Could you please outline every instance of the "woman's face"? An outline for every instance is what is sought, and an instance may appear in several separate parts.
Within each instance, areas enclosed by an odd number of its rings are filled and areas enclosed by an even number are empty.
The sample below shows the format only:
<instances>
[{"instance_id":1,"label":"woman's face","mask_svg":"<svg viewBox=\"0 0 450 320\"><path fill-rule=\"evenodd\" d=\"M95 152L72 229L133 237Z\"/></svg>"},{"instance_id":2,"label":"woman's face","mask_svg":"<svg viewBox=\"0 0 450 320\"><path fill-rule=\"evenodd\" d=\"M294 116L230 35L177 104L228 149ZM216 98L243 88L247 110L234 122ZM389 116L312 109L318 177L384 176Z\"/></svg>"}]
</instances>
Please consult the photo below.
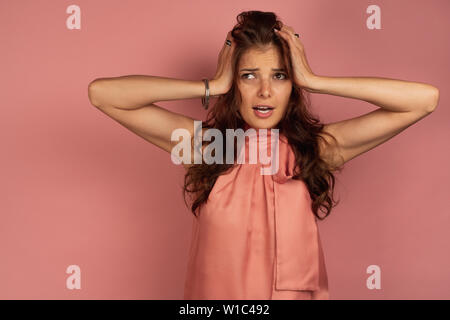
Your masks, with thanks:
<instances>
[{"instance_id":1,"label":"woman's face","mask_svg":"<svg viewBox=\"0 0 450 320\"><path fill-rule=\"evenodd\" d=\"M255 128L275 128L283 116L286 110L292 89L292 81L287 76L282 57L279 51L273 44L263 51L254 49L247 50L241 57L238 67L238 77L237 86L243 99L239 109L241 115L248 125ZM271 106L273 110L259 112L253 108L259 105L264 105Z\"/></svg>"}]
</instances>

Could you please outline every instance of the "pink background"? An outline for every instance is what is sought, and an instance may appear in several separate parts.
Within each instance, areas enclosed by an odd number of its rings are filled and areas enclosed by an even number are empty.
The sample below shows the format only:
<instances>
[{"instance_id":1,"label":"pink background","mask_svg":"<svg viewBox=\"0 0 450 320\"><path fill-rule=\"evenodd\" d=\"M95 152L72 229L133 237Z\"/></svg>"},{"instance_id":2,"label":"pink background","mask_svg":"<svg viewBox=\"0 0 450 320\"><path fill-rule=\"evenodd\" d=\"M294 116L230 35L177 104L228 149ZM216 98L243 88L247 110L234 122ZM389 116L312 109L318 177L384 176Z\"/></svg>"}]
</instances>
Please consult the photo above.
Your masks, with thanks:
<instances>
[{"instance_id":1,"label":"pink background","mask_svg":"<svg viewBox=\"0 0 450 320\"><path fill-rule=\"evenodd\" d=\"M312 69L316 74L326 76L374 76L429 83L440 89L440 103L435 112L384 144L348 162L342 174L338 175L336 197L342 200L326 220L319 223L329 279L330 299L450 299L450 221L447 201L449 194L449 114L447 94L449 87L449 1L311 1L143 1L0 1L0 71L0 93L2 104L0 122L2 153L0 159L0 299L182 299L188 251L193 217L182 200L183 167L172 164L169 154L140 138L92 106L88 101L87 86L94 78L136 74L156 75L191 80L214 76L218 53L227 33L235 23L237 14L245 10L273 11L300 34ZM325 123L358 116L378 108L363 101L328 95L312 94L313 108ZM199 99L159 102L167 109L204 120L206 115ZM66 289L66 267L77 264L81 269L81 290ZM368 30L366 9L371 3L381 7L381 30ZM381 289L368 290L366 267L377 264L381 269ZM70 15L66 10L73 3L81 8L81 30L66 28L66 21Z\"/></svg>"}]
</instances>

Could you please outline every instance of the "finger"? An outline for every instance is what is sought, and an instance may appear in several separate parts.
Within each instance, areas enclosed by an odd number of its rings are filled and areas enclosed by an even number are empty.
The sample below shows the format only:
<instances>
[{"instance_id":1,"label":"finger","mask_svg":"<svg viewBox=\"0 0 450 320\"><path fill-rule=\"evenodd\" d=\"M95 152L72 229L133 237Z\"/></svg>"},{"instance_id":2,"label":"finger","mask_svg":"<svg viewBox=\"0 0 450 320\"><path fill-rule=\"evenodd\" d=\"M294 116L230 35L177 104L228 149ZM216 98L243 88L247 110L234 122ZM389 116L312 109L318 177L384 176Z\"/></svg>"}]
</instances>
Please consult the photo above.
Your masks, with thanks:
<instances>
[{"instance_id":1,"label":"finger","mask_svg":"<svg viewBox=\"0 0 450 320\"><path fill-rule=\"evenodd\" d=\"M220 71L224 68L223 63L224 65L224 60L228 58L229 55L232 50L228 49L231 48L231 49L234 47L232 37L231 32L230 30L227 34L227 35L221 50L219 54L219 69ZM232 46L230 46L226 43L228 39L229 41L230 39Z\"/></svg>"},{"instance_id":2,"label":"finger","mask_svg":"<svg viewBox=\"0 0 450 320\"><path fill-rule=\"evenodd\" d=\"M295 59L296 56L302 52L301 48L297 46L297 45L293 39L289 37L289 33L288 35L286 31L281 31L277 34L281 35L279 36L285 40L286 41L282 41L282 45L286 52L289 52L291 59Z\"/></svg>"},{"instance_id":3,"label":"finger","mask_svg":"<svg viewBox=\"0 0 450 320\"><path fill-rule=\"evenodd\" d=\"M229 31L225 40L226 41L224 41L219 54L219 61L222 56L223 56L224 52L228 51L227 48L228 47L229 47L226 43L227 39L228 41L229 39L228 40L230 33Z\"/></svg>"},{"instance_id":4,"label":"finger","mask_svg":"<svg viewBox=\"0 0 450 320\"><path fill-rule=\"evenodd\" d=\"M285 24L282 28L283 31L287 31L289 33L294 35L295 33L294 27L293 29L291 26L286 26Z\"/></svg>"},{"instance_id":5,"label":"finger","mask_svg":"<svg viewBox=\"0 0 450 320\"><path fill-rule=\"evenodd\" d=\"M295 37L294 33L289 30L285 29L283 29L279 31L280 34L286 37L285 38L285 39L291 41L291 40L295 40L294 37Z\"/></svg>"},{"instance_id":6,"label":"finger","mask_svg":"<svg viewBox=\"0 0 450 320\"><path fill-rule=\"evenodd\" d=\"M287 25L283 25L281 29L283 30L287 30L291 31L292 29L293 28Z\"/></svg>"},{"instance_id":7,"label":"finger","mask_svg":"<svg viewBox=\"0 0 450 320\"><path fill-rule=\"evenodd\" d=\"M288 42L290 46L295 47L301 50L303 50L303 45L299 38L296 37L295 34L294 34L289 31L283 30L278 33Z\"/></svg>"},{"instance_id":8,"label":"finger","mask_svg":"<svg viewBox=\"0 0 450 320\"><path fill-rule=\"evenodd\" d=\"M282 44L285 48L286 50L286 45L290 47L290 46L294 44L291 41L291 40L288 35L285 31L277 30L275 33L281 38L283 39Z\"/></svg>"},{"instance_id":9,"label":"finger","mask_svg":"<svg viewBox=\"0 0 450 320\"><path fill-rule=\"evenodd\" d=\"M233 42L232 38L230 34L230 32L229 32L225 41L224 42L224 49L227 55L229 53L234 46L233 47ZM226 43L229 41L230 44Z\"/></svg>"},{"instance_id":10,"label":"finger","mask_svg":"<svg viewBox=\"0 0 450 320\"><path fill-rule=\"evenodd\" d=\"M283 31L287 34L292 38L294 37L298 39L300 39L295 36L295 31L292 27L288 26L284 26L282 27L282 31Z\"/></svg>"},{"instance_id":11,"label":"finger","mask_svg":"<svg viewBox=\"0 0 450 320\"><path fill-rule=\"evenodd\" d=\"M233 43L233 42L231 38L232 38L230 34L232 32L228 32L227 36L224 42L220 52L219 57L220 57L225 53L223 52L229 51L228 48L232 47L227 44L227 40L230 40L232 45Z\"/></svg>"}]
</instances>

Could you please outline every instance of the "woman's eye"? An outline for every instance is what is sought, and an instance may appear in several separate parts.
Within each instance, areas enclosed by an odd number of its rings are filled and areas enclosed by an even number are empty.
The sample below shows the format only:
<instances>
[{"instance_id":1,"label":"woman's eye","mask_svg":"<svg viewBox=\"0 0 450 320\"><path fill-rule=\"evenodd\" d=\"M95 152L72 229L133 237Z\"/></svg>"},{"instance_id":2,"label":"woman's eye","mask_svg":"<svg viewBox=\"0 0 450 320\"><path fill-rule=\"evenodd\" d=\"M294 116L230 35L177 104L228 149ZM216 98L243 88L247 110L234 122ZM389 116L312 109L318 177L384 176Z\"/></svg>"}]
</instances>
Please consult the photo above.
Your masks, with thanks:
<instances>
[{"instance_id":1,"label":"woman's eye","mask_svg":"<svg viewBox=\"0 0 450 320\"><path fill-rule=\"evenodd\" d=\"M282 73L278 73L277 75L280 75L284 77L285 78L283 78L280 80L286 79L286 75Z\"/></svg>"},{"instance_id":2,"label":"woman's eye","mask_svg":"<svg viewBox=\"0 0 450 320\"><path fill-rule=\"evenodd\" d=\"M283 77L281 78L276 78L279 80L283 80L287 78L287 76L285 74L281 73L277 73L276 76L282 75L281 76ZM242 78L247 79L248 79L247 77L248 75L252 75L253 77L253 74L249 73L245 73L247 74L243 74L242 77Z\"/></svg>"}]
</instances>

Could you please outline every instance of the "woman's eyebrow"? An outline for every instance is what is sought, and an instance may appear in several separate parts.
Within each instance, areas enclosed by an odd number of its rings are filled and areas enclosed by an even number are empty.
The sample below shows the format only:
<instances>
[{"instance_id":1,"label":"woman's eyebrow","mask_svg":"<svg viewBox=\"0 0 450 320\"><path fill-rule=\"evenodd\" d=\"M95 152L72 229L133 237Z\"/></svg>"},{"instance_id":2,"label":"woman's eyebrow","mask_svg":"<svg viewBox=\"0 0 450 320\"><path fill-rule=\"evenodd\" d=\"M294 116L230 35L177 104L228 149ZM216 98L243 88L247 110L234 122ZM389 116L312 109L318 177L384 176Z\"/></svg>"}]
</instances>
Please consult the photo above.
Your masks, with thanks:
<instances>
[{"instance_id":1,"label":"woman's eyebrow","mask_svg":"<svg viewBox=\"0 0 450 320\"><path fill-rule=\"evenodd\" d=\"M253 69L248 68L245 68L240 70L241 71L259 71L259 68L251 68ZM285 71L285 69L283 68L272 68L273 71Z\"/></svg>"}]
</instances>

